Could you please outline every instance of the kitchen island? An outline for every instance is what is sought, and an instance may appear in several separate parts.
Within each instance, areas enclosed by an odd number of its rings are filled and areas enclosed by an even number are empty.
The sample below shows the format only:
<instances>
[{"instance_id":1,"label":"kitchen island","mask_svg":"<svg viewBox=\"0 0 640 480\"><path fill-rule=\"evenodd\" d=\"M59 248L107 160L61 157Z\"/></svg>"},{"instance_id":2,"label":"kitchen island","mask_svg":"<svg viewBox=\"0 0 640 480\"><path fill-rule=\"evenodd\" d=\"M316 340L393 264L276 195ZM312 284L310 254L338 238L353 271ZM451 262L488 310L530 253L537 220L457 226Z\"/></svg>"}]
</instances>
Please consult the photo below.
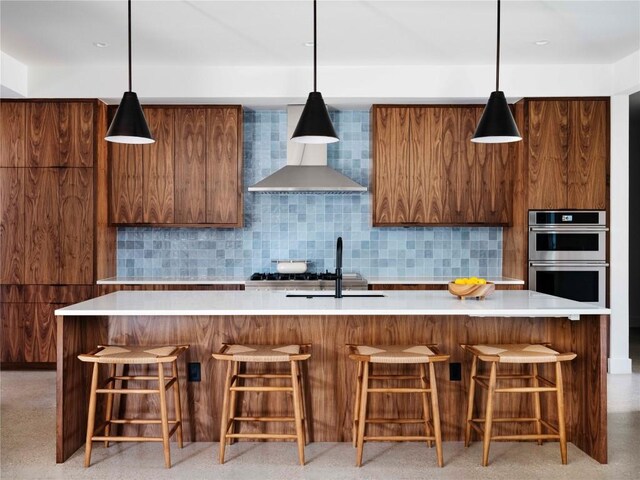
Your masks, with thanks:
<instances>
[{"instance_id":1,"label":"kitchen island","mask_svg":"<svg viewBox=\"0 0 640 480\"><path fill-rule=\"evenodd\" d=\"M382 296L333 298L286 297L293 292L275 291L120 291L57 310L57 462L63 462L84 443L90 369L76 358L99 344L190 344L190 348L180 368L186 440L194 441L217 441L224 368L210 357L224 342L277 344L310 343L312 356L305 367L306 410L310 441L350 441L356 366L348 358L345 344L438 344L441 351L451 355L450 362L437 366L443 436L444 440L462 440L470 360L458 345L468 343L551 343L556 350L577 353L578 357L564 367L568 440L603 464L607 462L606 399L606 346L608 309L528 291L498 291L484 301L460 300L444 291L377 291ZM420 410L420 399L405 395L393 398L372 399L370 407L374 417L395 416L396 410L406 413ZM248 416L264 410L286 416L286 402L268 402L258 394L249 394L239 400ZM115 409L121 417L155 412L155 399L130 396ZM527 394L498 397L496 412L526 413L534 409ZM543 394L543 417L555 422L554 397ZM389 426L371 425L387 434L396 432L410 433L416 425L406 424ZM187 381L187 363L201 366L201 381ZM278 423L253 427L273 431L287 428ZM142 435L149 426L130 425L134 432ZM524 430L527 426L501 426L508 432ZM405 367L394 365L385 367L396 372ZM543 367L543 376L554 377ZM479 408L483 402L475 398Z\"/></svg>"}]
</instances>

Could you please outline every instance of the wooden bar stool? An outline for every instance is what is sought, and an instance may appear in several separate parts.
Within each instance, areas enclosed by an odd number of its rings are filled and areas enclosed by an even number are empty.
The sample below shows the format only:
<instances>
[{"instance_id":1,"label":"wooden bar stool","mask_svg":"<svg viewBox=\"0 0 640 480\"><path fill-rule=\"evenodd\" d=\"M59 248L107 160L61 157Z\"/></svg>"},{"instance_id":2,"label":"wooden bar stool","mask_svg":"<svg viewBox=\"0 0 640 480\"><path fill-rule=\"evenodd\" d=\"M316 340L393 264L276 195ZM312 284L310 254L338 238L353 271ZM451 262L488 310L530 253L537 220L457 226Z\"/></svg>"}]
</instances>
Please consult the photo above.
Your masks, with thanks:
<instances>
[{"instance_id":1,"label":"wooden bar stool","mask_svg":"<svg viewBox=\"0 0 640 480\"><path fill-rule=\"evenodd\" d=\"M358 362L353 421L353 435L354 443L357 448L356 465L361 467L364 441L426 441L429 447L435 440L438 466L443 467L442 441L436 377L434 363L448 360L448 355L440 354L434 345L381 345L377 346L349 345L351 359ZM422 394L423 418L418 419L398 418L385 418L371 419L367 418L367 405L369 393L418 393ZM366 424L380 424L406 424L413 423L424 424L425 436L365 436ZM419 375L371 375L371 364L412 364L419 365ZM395 380L418 380L420 387L370 387L370 381L393 381ZM426 364L429 368L429 374L427 379ZM432 399L429 407L429 394Z\"/></svg>"},{"instance_id":2,"label":"wooden bar stool","mask_svg":"<svg viewBox=\"0 0 640 480\"><path fill-rule=\"evenodd\" d=\"M567 464L567 446L564 404L564 397L561 362L574 360L576 353L560 353L552 349L546 344L500 344L498 345L461 345L464 349L473 355L471 371L465 431L465 446L470 445L471 429L477 430L483 440L483 454L482 465L487 467L491 440L502 441L514 440L519 441L537 441L540 446L544 440L559 440L562 464ZM497 393L534 393L534 417L493 418L494 398ZM511 422L532 422L535 426L535 434L500 435L492 435L492 423L509 423ZM558 426L556 427L541 418L540 393L555 392L558 412ZM476 384L488 391L485 418L473 418L473 406ZM530 373L517 373L497 374L497 364L523 364L531 366ZM538 364L555 363L555 383L539 375ZM498 381L523 381L532 381L530 386L498 387ZM478 360L490 363L490 373L482 375L478 374ZM543 427L552 432L543 434Z\"/></svg>"},{"instance_id":3,"label":"wooden bar stool","mask_svg":"<svg viewBox=\"0 0 640 480\"><path fill-rule=\"evenodd\" d=\"M224 344L219 352L211 355L216 359L228 362L221 418L219 456L220 465L224 463L226 442L230 443L237 439L272 439L297 441L299 461L301 465L305 465L304 448L306 441L303 384L299 362L309 359L311 354L306 352L310 344L294 345L252 345ZM254 416L250 417L236 416L237 392L284 392L293 396L293 417ZM273 433L235 433L235 422L292 422L295 426L295 434ZM242 363L275 363L278 362L290 362L290 374L256 373L241 373ZM256 379L290 379L291 386L245 386L246 381Z\"/></svg>"},{"instance_id":4,"label":"wooden bar stool","mask_svg":"<svg viewBox=\"0 0 640 480\"><path fill-rule=\"evenodd\" d=\"M99 346L91 352L77 356L81 361L93 363L88 414L84 467L90 466L93 441L104 441L107 448L110 441L144 442L163 442L165 467L171 468L170 449L170 438L176 431L179 448L183 447L183 433L177 359L189 346ZM123 395L125 394L158 394L160 401L160 419L136 419L130 418L112 419L114 395ZM132 436L119 436L111 434L111 425L131 425L157 424L161 426L162 435L158 437ZM158 375L116 375L117 364L129 365L133 364L158 365ZM97 394L107 394L105 420L95 429ZM168 420L166 393L172 386L174 391L175 420ZM99 364L109 364L109 375L102 387L98 389L98 380ZM128 381L158 382L158 388L128 388ZM163 367L166 363L171 363L171 375L166 378ZM115 388L116 380L121 382L120 388ZM104 435L95 435L102 430ZM124 386L123 381L127 381L127 387ZM174 426L169 430L169 424Z\"/></svg>"}]
</instances>

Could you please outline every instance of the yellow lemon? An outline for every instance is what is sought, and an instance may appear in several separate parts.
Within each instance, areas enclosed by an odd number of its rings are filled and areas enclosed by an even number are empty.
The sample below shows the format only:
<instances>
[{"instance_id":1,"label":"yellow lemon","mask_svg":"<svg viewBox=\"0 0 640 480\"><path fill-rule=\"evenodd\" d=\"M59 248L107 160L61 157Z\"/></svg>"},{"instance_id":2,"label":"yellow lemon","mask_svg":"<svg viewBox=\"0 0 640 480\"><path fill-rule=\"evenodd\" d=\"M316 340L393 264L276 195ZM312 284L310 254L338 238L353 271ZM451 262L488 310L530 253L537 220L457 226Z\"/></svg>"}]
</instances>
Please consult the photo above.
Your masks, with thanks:
<instances>
[{"instance_id":1,"label":"yellow lemon","mask_svg":"<svg viewBox=\"0 0 640 480\"><path fill-rule=\"evenodd\" d=\"M478 283L483 285L487 283L486 279L482 278L479 278L478 281Z\"/></svg>"},{"instance_id":2,"label":"yellow lemon","mask_svg":"<svg viewBox=\"0 0 640 480\"><path fill-rule=\"evenodd\" d=\"M463 285L465 280L464 278L457 278L454 280L454 284L461 285Z\"/></svg>"}]
</instances>

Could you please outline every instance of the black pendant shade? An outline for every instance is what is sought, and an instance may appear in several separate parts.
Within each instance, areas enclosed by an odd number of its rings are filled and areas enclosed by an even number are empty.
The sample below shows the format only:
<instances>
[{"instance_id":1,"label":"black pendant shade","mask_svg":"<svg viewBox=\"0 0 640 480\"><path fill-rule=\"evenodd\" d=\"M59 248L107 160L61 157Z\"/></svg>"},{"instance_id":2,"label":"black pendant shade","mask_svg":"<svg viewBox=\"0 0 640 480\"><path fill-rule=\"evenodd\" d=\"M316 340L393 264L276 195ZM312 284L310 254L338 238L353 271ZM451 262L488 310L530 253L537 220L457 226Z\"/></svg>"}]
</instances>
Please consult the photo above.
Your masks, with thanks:
<instances>
[{"instance_id":1,"label":"black pendant shade","mask_svg":"<svg viewBox=\"0 0 640 480\"><path fill-rule=\"evenodd\" d=\"M518 141L522 139L503 91L498 91L492 92L481 117L474 135L470 141L477 143L505 143Z\"/></svg>"},{"instance_id":2,"label":"black pendant shade","mask_svg":"<svg viewBox=\"0 0 640 480\"><path fill-rule=\"evenodd\" d=\"M105 138L108 141L118 143L141 144L153 143L154 141L148 126L142 109L137 96L136 92L125 92Z\"/></svg>"},{"instance_id":3,"label":"black pendant shade","mask_svg":"<svg viewBox=\"0 0 640 480\"><path fill-rule=\"evenodd\" d=\"M320 92L310 92L306 103L292 137L292 141L300 143L315 144L322 144L338 142L339 140L331 121L326 105Z\"/></svg>"},{"instance_id":4,"label":"black pendant shade","mask_svg":"<svg viewBox=\"0 0 640 480\"><path fill-rule=\"evenodd\" d=\"M131 13L131 0L128 0L128 77L129 89L123 96L119 106L106 135L105 140L116 143L135 144L146 144L156 142L152 136L136 93L132 91L132 70Z\"/></svg>"}]
</instances>

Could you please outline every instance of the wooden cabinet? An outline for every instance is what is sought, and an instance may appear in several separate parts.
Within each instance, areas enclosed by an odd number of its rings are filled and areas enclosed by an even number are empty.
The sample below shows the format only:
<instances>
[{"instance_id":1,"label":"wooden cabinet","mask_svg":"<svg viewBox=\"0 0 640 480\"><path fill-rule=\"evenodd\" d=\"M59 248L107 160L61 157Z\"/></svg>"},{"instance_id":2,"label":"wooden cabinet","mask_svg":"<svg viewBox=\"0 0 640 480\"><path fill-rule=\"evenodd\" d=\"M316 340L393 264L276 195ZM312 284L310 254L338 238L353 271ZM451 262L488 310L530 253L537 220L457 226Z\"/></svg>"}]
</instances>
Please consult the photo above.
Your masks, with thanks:
<instances>
[{"instance_id":1,"label":"wooden cabinet","mask_svg":"<svg viewBox=\"0 0 640 480\"><path fill-rule=\"evenodd\" d=\"M26 164L26 103L6 101L0 102L0 167L24 167Z\"/></svg>"},{"instance_id":2,"label":"wooden cabinet","mask_svg":"<svg viewBox=\"0 0 640 480\"><path fill-rule=\"evenodd\" d=\"M606 185L608 169L608 125L609 103L607 99L536 99L527 101L528 141L528 209L606 209Z\"/></svg>"},{"instance_id":3,"label":"wooden cabinet","mask_svg":"<svg viewBox=\"0 0 640 480\"><path fill-rule=\"evenodd\" d=\"M510 159L513 153L509 146L475 144L470 141L482 112L482 106L374 106L372 110L373 140L373 226L421 225L444 224L453 225L472 224L505 225L511 221L512 171Z\"/></svg>"},{"instance_id":4,"label":"wooden cabinet","mask_svg":"<svg viewBox=\"0 0 640 480\"><path fill-rule=\"evenodd\" d=\"M25 234L24 201L24 175L25 169L19 168L0 168L0 284L20 284L24 282L24 246Z\"/></svg>"},{"instance_id":5,"label":"wooden cabinet","mask_svg":"<svg viewBox=\"0 0 640 480\"><path fill-rule=\"evenodd\" d=\"M242 227L242 112L240 107L201 106L193 107L145 107L145 113L156 142L149 145L131 145L111 144L109 150L111 169L110 215L112 224L189 225L201 225L231 227Z\"/></svg>"}]
</instances>

